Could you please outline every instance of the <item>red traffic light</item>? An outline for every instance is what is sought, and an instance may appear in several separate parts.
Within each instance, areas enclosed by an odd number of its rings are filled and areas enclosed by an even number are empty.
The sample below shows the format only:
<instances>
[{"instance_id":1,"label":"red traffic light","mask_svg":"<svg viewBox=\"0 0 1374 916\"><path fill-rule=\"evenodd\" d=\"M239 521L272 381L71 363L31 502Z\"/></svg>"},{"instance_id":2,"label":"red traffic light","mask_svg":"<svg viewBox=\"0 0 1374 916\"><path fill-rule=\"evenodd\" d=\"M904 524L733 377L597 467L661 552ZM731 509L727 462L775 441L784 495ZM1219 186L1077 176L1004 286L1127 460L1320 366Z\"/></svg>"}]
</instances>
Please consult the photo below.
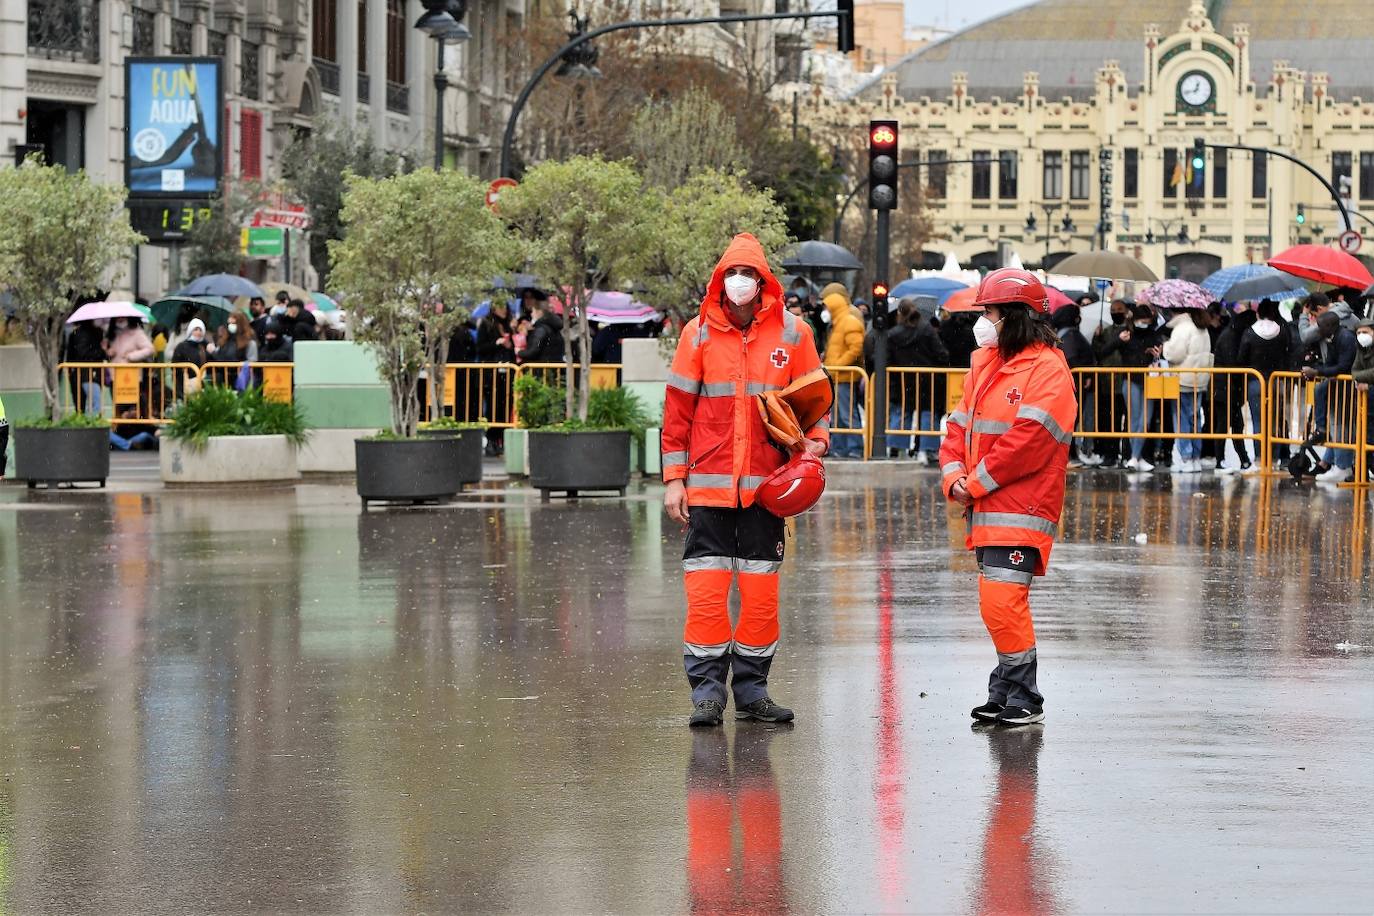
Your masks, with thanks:
<instances>
[{"instance_id":1,"label":"red traffic light","mask_svg":"<svg viewBox=\"0 0 1374 916\"><path fill-rule=\"evenodd\" d=\"M897 135L895 129L888 125L884 124L880 124L872 127L870 134L870 142L873 147L888 147L895 146L897 139Z\"/></svg>"},{"instance_id":2,"label":"red traffic light","mask_svg":"<svg viewBox=\"0 0 1374 916\"><path fill-rule=\"evenodd\" d=\"M872 294L875 299L887 296L889 292L888 288L885 284L879 283L875 283L872 288Z\"/></svg>"}]
</instances>

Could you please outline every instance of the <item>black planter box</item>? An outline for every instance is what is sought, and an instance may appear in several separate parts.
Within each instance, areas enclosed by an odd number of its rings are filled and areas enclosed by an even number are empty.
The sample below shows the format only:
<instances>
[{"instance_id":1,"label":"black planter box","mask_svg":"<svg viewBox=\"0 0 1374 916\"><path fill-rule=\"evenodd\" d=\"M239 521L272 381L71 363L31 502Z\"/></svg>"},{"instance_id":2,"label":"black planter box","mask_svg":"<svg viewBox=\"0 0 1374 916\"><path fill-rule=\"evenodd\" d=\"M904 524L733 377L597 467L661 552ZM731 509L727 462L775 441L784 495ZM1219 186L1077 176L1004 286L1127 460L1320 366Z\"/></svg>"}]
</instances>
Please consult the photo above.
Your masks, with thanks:
<instances>
[{"instance_id":1,"label":"black planter box","mask_svg":"<svg viewBox=\"0 0 1374 916\"><path fill-rule=\"evenodd\" d=\"M561 492L572 498L583 492L615 491L623 497L630 478L630 450L631 434L627 431L561 432L531 431L528 436L529 478L531 486L540 490L542 498L547 502L552 492Z\"/></svg>"},{"instance_id":2,"label":"black planter box","mask_svg":"<svg viewBox=\"0 0 1374 916\"><path fill-rule=\"evenodd\" d=\"M460 492L464 484L462 460L464 442L460 437L450 436L429 436L406 440L355 440L356 490L366 508L370 502L404 502L415 503L448 499ZM480 452L476 479L480 479Z\"/></svg>"},{"instance_id":3,"label":"black planter box","mask_svg":"<svg viewBox=\"0 0 1374 916\"><path fill-rule=\"evenodd\" d=\"M14 428L16 478L26 481L31 489L41 482L51 486L62 483L92 482L104 486L110 470L110 441L108 427L90 429L46 429Z\"/></svg>"},{"instance_id":4,"label":"black planter box","mask_svg":"<svg viewBox=\"0 0 1374 916\"><path fill-rule=\"evenodd\" d=\"M480 483L482 479L485 441L485 430L475 428L460 430L421 430L418 435L423 438L439 438L456 439L460 441L459 464L460 481L463 485Z\"/></svg>"}]
</instances>

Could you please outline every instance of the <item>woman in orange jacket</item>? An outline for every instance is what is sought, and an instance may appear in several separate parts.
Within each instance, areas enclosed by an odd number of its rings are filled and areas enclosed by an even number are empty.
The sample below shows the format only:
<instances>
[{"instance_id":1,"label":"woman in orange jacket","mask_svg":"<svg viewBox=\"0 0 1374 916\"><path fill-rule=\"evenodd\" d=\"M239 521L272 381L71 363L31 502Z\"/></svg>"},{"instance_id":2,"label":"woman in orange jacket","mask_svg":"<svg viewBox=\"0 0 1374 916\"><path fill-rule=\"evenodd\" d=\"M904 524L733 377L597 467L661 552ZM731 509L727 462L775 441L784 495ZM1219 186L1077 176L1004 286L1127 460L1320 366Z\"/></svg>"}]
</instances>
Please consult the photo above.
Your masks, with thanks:
<instances>
[{"instance_id":1,"label":"woman in orange jacket","mask_svg":"<svg viewBox=\"0 0 1374 916\"><path fill-rule=\"evenodd\" d=\"M1045 575L1062 510L1068 454L1078 409L1071 374L1049 322L1047 291L1033 274L1008 267L988 274L979 287L976 304L985 310L974 329L978 342L960 405L950 417L940 456L944 494L967 509L969 520L968 548L976 550L980 571L980 610L999 657L990 678L987 703L972 710L974 719L1020 726L1043 721L1043 698L1036 685L1037 649L1028 596L1033 577Z\"/></svg>"}]
</instances>

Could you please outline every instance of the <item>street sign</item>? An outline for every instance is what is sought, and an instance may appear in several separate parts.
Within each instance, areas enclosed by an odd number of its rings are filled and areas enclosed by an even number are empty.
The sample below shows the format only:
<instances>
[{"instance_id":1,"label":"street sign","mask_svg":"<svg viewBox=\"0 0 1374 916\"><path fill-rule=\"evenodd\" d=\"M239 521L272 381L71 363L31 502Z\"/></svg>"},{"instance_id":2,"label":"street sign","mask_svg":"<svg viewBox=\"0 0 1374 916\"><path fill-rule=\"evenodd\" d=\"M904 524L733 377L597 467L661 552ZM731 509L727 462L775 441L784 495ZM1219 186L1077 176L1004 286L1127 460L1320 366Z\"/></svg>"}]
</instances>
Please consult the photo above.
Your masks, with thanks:
<instances>
[{"instance_id":1,"label":"street sign","mask_svg":"<svg viewBox=\"0 0 1374 916\"><path fill-rule=\"evenodd\" d=\"M1354 255L1362 248L1362 235L1357 231L1352 229L1342 232L1339 238L1339 247L1348 254Z\"/></svg>"},{"instance_id":2,"label":"street sign","mask_svg":"<svg viewBox=\"0 0 1374 916\"><path fill-rule=\"evenodd\" d=\"M250 258L264 258L279 257L284 254L284 240L285 230L274 227L247 227L242 229L241 238L241 249L244 255Z\"/></svg>"},{"instance_id":3,"label":"street sign","mask_svg":"<svg viewBox=\"0 0 1374 916\"><path fill-rule=\"evenodd\" d=\"M513 179L506 177L501 177L492 181L486 195L486 205L495 211L498 199L502 191L508 188L516 186L517 182Z\"/></svg>"},{"instance_id":4,"label":"street sign","mask_svg":"<svg viewBox=\"0 0 1374 916\"><path fill-rule=\"evenodd\" d=\"M310 220L307 210L303 205L287 204L279 208L260 208L255 211L250 222L250 226L262 228L275 228L305 230L310 228Z\"/></svg>"}]
</instances>

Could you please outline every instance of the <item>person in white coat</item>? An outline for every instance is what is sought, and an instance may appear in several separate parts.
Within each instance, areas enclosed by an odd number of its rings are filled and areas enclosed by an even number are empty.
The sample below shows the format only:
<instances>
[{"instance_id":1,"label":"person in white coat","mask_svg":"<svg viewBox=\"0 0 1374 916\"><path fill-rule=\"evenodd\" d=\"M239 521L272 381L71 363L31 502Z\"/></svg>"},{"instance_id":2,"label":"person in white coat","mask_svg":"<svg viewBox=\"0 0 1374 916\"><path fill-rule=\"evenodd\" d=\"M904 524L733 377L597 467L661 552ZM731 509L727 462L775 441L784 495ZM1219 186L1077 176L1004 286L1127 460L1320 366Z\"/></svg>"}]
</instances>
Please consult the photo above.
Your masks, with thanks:
<instances>
[{"instance_id":1,"label":"person in white coat","mask_svg":"<svg viewBox=\"0 0 1374 916\"><path fill-rule=\"evenodd\" d=\"M1205 309L1189 309L1174 316L1168 323L1171 333L1163 348L1163 356L1171 366L1186 369L1209 368L1213 366L1212 340L1208 330L1208 315ZM1200 428L1205 409L1204 405L1209 389L1210 377L1209 373L1181 372L1179 376L1180 387L1179 412L1175 427L1181 436L1194 433ZM1173 469L1175 473L1199 473L1202 469L1200 440L1195 438L1180 438L1179 443L1180 461Z\"/></svg>"}]
</instances>

